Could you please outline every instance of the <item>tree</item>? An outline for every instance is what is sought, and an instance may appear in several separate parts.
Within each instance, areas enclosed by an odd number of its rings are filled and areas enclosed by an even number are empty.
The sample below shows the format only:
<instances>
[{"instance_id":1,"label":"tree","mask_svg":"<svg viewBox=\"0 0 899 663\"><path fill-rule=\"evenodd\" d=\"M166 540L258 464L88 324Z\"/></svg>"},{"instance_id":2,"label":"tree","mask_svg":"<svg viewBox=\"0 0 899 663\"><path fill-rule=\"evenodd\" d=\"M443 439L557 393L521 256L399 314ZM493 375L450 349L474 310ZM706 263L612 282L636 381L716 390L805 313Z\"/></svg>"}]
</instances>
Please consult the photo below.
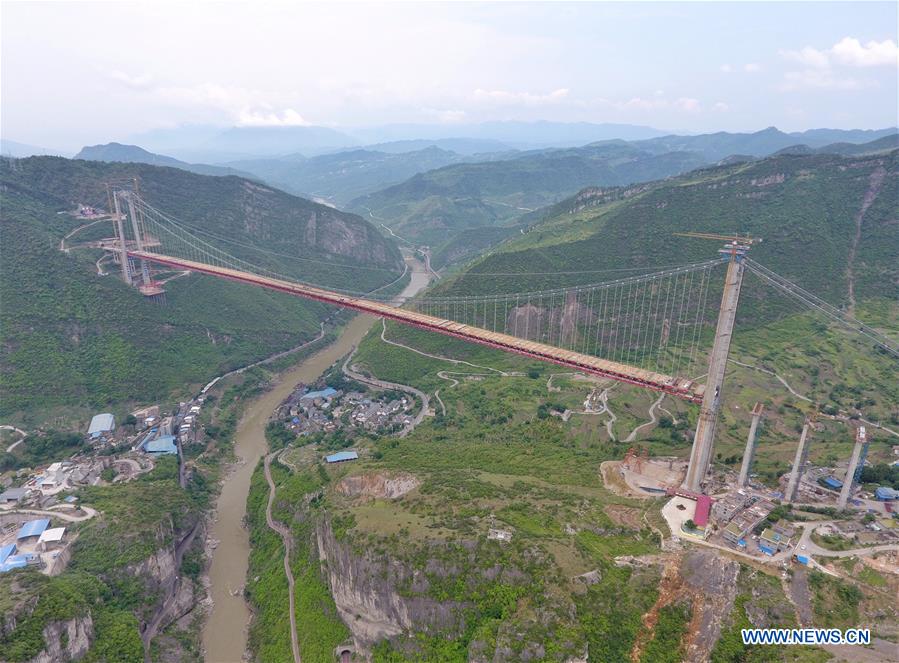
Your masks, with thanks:
<instances>
[{"instance_id":1,"label":"tree","mask_svg":"<svg viewBox=\"0 0 899 663\"><path fill-rule=\"evenodd\" d=\"M693 530L697 529L695 522L691 519L688 519L685 523L684 525L685 529L689 530Z\"/></svg>"}]
</instances>

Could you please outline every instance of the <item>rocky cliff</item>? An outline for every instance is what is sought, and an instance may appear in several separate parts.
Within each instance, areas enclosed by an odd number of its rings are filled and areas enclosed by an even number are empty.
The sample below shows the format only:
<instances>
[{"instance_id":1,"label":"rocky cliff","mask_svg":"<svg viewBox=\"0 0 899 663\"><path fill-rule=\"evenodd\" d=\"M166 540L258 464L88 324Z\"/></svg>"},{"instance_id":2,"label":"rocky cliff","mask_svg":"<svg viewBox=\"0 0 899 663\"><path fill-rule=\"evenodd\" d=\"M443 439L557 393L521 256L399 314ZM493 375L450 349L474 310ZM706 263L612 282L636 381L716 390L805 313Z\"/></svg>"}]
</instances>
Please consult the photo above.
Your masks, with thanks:
<instances>
[{"instance_id":1,"label":"rocky cliff","mask_svg":"<svg viewBox=\"0 0 899 663\"><path fill-rule=\"evenodd\" d=\"M191 612L197 606L198 583L182 571L183 554L203 540L205 523L195 518L177 528L168 523L155 533L155 539L163 544L146 558L134 563L92 576L81 571L66 571L52 577L30 570L6 574L0 593L11 605L0 621L0 662L63 663L82 659L98 641L96 623L103 621L102 613L108 608L100 597L106 592L117 592L126 588L138 591L133 607L141 637L145 650L159 632ZM185 660L189 658L178 639L167 638L158 648L167 660ZM123 579L137 581L129 586ZM126 595L118 600L129 600Z\"/></svg>"},{"instance_id":2,"label":"rocky cliff","mask_svg":"<svg viewBox=\"0 0 899 663\"><path fill-rule=\"evenodd\" d=\"M357 647L364 651L379 641L411 631L430 633L457 631L462 624L462 614L467 604L454 601L439 601L423 596L430 586L425 572L413 570L401 562L387 557L356 553L350 543L337 540L329 520L323 519L316 525L316 548L340 616L352 632ZM435 561L427 571L439 574L450 572ZM400 594L399 587L410 589Z\"/></svg>"}]
</instances>

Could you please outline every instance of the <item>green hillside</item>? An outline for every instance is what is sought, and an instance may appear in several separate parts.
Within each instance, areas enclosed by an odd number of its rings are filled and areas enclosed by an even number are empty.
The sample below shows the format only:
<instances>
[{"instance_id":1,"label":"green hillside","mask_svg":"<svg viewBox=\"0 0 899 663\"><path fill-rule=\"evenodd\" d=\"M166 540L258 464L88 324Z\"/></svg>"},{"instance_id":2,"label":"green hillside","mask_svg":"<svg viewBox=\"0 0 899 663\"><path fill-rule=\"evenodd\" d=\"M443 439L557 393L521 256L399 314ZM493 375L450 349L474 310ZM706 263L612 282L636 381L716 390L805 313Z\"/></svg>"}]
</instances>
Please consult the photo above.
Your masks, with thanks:
<instances>
[{"instance_id":1,"label":"green hillside","mask_svg":"<svg viewBox=\"0 0 899 663\"><path fill-rule=\"evenodd\" d=\"M652 155L621 141L612 141L578 148L531 152L509 160L452 165L417 175L402 183L352 201L348 208L361 213L369 213L403 237L437 246L459 231L478 227L504 225L526 212L558 200L588 185L613 186L658 179L689 170L705 163L699 156L680 152Z\"/></svg>"},{"instance_id":2,"label":"green hillside","mask_svg":"<svg viewBox=\"0 0 899 663\"><path fill-rule=\"evenodd\" d=\"M751 251L753 259L835 304L848 303L849 258L855 243L853 269L856 297L893 296L899 275L899 239L895 227L899 198L899 150L882 155L853 158L831 155L779 156L757 161L696 171L669 180L628 188L591 188L522 220L533 224L525 234L509 240L490 255L476 262L464 275L442 286L445 292L480 294L535 290L611 279L603 270L646 268L710 259L718 247L712 242L674 237L677 231L746 232L765 240ZM538 276L526 276L530 272L586 271L591 273ZM867 203L856 242L856 224L863 205Z\"/></svg>"},{"instance_id":3,"label":"green hillside","mask_svg":"<svg viewBox=\"0 0 899 663\"><path fill-rule=\"evenodd\" d=\"M102 183L111 178L139 175L144 197L163 210L175 212L184 222L227 236L276 248L279 253L307 256L317 262L299 262L281 258L277 267L316 282L357 289L378 287L395 280L402 270L398 249L363 220L242 179L198 176L175 169L129 164L109 164L41 157L0 162L1 228L0 278L3 322L0 361L0 416L24 422L44 421L54 416L83 417L88 407L121 408L134 401L145 402L187 392L219 373L301 343L318 333L319 321L332 312L326 307L257 289L194 275L167 283L167 305L154 305L114 276L98 277L94 263L101 255L98 250L59 251L60 238L83 223L65 212L80 202L96 204L106 201ZM84 231L110 235L105 222ZM252 250L234 246L248 257Z\"/></svg>"}]
</instances>

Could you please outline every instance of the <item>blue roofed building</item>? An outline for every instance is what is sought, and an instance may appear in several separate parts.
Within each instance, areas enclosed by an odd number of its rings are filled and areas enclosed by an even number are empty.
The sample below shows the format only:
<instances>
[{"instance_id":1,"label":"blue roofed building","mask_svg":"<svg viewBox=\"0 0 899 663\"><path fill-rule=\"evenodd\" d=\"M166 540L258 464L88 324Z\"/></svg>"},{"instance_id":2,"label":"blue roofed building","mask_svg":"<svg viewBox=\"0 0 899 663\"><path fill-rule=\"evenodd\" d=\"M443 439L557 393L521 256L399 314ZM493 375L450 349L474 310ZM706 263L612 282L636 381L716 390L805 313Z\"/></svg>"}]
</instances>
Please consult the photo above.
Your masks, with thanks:
<instances>
[{"instance_id":1,"label":"blue roofed building","mask_svg":"<svg viewBox=\"0 0 899 663\"><path fill-rule=\"evenodd\" d=\"M17 548L15 543L10 543L10 544L0 547L0 566L12 555L16 553Z\"/></svg>"},{"instance_id":2,"label":"blue roofed building","mask_svg":"<svg viewBox=\"0 0 899 663\"><path fill-rule=\"evenodd\" d=\"M88 436L92 439L97 439L105 434L114 431L115 427L114 416L110 413L102 413L94 416L91 421L88 430Z\"/></svg>"},{"instance_id":3,"label":"blue roofed building","mask_svg":"<svg viewBox=\"0 0 899 663\"><path fill-rule=\"evenodd\" d=\"M823 481L826 487L836 490L842 489L843 482L832 476L827 476Z\"/></svg>"},{"instance_id":4,"label":"blue roofed building","mask_svg":"<svg viewBox=\"0 0 899 663\"><path fill-rule=\"evenodd\" d=\"M328 387L322 390L309 392L301 396L299 400L314 400L320 398L325 399L329 399L337 394L337 390L330 387Z\"/></svg>"},{"instance_id":5,"label":"blue roofed building","mask_svg":"<svg viewBox=\"0 0 899 663\"><path fill-rule=\"evenodd\" d=\"M145 442L143 450L147 453L154 456L169 455L177 455L178 450L174 435L165 435L149 441Z\"/></svg>"},{"instance_id":6,"label":"blue roofed building","mask_svg":"<svg viewBox=\"0 0 899 663\"><path fill-rule=\"evenodd\" d=\"M7 572L17 568L23 568L30 564L40 564L40 559L37 555L31 554L10 555L0 566L0 573Z\"/></svg>"},{"instance_id":7,"label":"blue roofed building","mask_svg":"<svg viewBox=\"0 0 899 663\"><path fill-rule=\"evenodd\" d=\"M875 496L878 501L891 501L899 499L899 491L887 486L880 486L875 491Z\"/></svg>"},{"instance_id":8,"label":"blue roofed building","mask_svg":"<svg viewBox=\"0 0 899 663\"><path fill-rule=\"evenodd\" d=\"M352 460L358 459L358 455L356 451L342 451L326 456L325 459L327 463L337 463Z\"/></svg>"},{"instance_id":9,"label":"blue roofed building","mask_svg":"<svg viewBox=\"0 0 899 663\"><path fill-rule=\"evenodd\" d=\"M50 519L36 519L25 523L20 530L17 536L17 540L20 540L31 537L39 537L50 524Z\"/></svg>"}]
</instances>

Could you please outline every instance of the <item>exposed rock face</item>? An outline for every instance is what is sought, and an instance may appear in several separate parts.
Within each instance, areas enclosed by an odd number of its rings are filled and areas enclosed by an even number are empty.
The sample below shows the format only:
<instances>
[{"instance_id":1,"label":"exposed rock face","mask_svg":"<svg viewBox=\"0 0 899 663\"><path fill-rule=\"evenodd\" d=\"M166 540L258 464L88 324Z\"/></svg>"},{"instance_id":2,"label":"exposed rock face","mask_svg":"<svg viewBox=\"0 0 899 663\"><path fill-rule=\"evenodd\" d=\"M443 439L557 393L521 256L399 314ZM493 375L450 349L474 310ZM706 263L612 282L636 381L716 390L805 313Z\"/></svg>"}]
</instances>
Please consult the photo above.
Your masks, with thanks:
<instances>
[{"instance_id":1,"label":"exposed rock face","mask_svg":"<svg viewBox=\"0 0 899 663\"><path fill-rule=\"evenodd\" d=\"M413 475L406 473L389 474L385 473L372 473L345 477L337 486L338 493L351 497L365 497L387 499L395 499L401 497L419 486L421 482Z\"/></svg>"},{"instance_id":2,"label":"exposed rock face","mask_svg":"<svg viewBox=\"0 0 899 663\"><path fill-rule=\"evenodd\" d=\"M146 588L151 591L159 589L173 579L177 571L175 564L174 550L170 548L161 548L149 557L136 564L127 567L125 573L129 575L139 575L144 579Z\"/></svg>"},{"instance_id":3,"label":"exposed rock face","mask_svg":"<svg viewBox=\"0 0 899 663\"><path fill-rule=\"evenodd\" d=\"M43 635L46 646L38 655L31 659L28 663L56 663L78 659L86 654L94 639L94 628L91 614L88 610L86 615L69 620L51 623L44 628Z\"/></svg>"},{"instance_id":4,"label":"exposed rock face","mask_svg":"<svg viewBox=\"0 0 899 663\"><path fill-rule=\"evenodd\" d=\"M420 595L426 591L429 585L423 573L411 570L395 560L368 557L356 554L349 544L337 541L328 521L324 519L316 526L316 542L318 553L340 616L351 631L357 646L362 650L370 649L379 640L399 635L408 630L424 632L453 631L460 627L461 617L465 604L451 601L439 601ZM399 594L396 587L408 586L417 596L406 597ZM439 574L441 569L432 569Z\"/></svg>"},{"instance_id":5,"label":"exposed rock face","mask_svg":"<svg viewBox=\"0 0 899 663\"><path fill-rule=\"evenodd\" d=\"M703 663L709 660L713 646L719 639L722 628L722 622L731 613L737 592L736 586L740 565L735 561L724 558L713 552L705 551L692 551L685 556L681 571L686 585L693 596L693 617L688 631L687 652L687 660Z\"/></svg>"},{"instance_id":6,"label":"exposed rock face","mask_svg":"<svg viewBox=\"0 0 899 663\"><path fill-rule=\"evenodd\" d=\"M395 269L402 269L402 261L398 250L372 226L358 216L308 201L295 199L269 187L245 180L239 190L242 231L258 240L282 242L308 251L310 247L330 254L356 259L364 263L374 263ZM280 236L282 223L291 229L288 236ZM293 204L285 205L285 197L292 199Z\"/></svg>"}]
</instances>

